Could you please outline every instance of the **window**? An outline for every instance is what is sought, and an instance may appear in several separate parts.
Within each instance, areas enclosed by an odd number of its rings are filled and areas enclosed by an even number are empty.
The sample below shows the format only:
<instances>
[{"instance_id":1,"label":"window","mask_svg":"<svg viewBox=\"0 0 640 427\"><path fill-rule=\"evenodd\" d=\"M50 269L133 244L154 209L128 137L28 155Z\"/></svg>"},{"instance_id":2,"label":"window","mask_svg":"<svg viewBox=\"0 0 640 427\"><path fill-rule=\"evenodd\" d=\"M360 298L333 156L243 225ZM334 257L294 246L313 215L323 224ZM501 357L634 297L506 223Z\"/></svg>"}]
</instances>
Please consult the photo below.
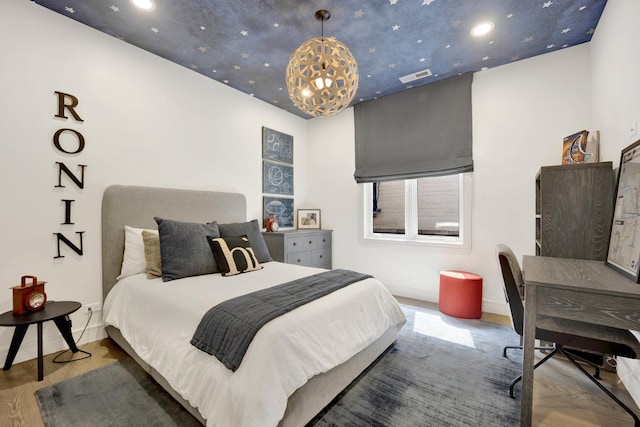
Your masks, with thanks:
<instances>
[{"instance_id":1,"label":"window","mask_svg":"<svg viewBox=\"0 0 640 427\"><path fill-rule=\"evenodd\" d=\"M408 242L429 245L470 249L470 173L405 180L380 182L363 184L364 200L364 239L383 241Z\"/></svg>"}]
</instances>

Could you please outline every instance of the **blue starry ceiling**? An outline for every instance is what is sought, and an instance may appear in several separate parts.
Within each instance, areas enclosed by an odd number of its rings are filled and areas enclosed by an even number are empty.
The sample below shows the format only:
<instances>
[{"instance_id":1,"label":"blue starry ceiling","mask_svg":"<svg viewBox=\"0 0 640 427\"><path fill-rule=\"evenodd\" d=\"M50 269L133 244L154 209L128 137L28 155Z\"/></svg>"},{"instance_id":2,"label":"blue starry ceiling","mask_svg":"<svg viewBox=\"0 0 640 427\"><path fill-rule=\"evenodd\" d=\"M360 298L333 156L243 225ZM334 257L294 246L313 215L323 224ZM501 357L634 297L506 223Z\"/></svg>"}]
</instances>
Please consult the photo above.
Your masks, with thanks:
<instances>
[{"instance_id":1,"label":"blue starry ceiling","mask_svg":"<svg viewBox=\"0 0 640 427\"><path fill-rule=\"evenodd\" d=\"M285 70L291 54L302 42L321 33L321 23L313 17L318 9L329 9L331 17L324 25L324 35L338 39L350 48L358 63L360 84L352 104L373 99L468 72L476 72L588 42L591 38L606 4L606 0L322 0L315 1L279 0L155 0L155 11L143 12L127 0L34 0L37 4L178 64L304 118L310 118L295 107L288 96L285 80ZM471 28L482 20L495 23L494 31L483 37L475 38L470 35ZM403 84L398 78L428 69L432 75Z\"/></svg>"}]
</instances>

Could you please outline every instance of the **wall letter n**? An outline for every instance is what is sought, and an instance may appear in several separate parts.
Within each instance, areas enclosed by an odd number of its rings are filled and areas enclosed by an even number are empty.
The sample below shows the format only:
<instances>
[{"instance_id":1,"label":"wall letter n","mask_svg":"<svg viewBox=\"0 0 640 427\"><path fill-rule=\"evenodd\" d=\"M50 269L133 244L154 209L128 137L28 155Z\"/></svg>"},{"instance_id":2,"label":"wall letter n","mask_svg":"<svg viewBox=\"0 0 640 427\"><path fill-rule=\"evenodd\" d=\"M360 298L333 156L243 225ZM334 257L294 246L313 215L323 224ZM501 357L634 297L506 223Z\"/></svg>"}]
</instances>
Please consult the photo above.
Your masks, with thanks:
<instances>
[{"instance_id":1,"label":"wall letter n","mask_svg":"<svg viewBox=\"0 0 640 427\"><path fill-rule=\"evenodd\" d=\"M54 187L65 187L62 184L62 173L64 172L80 189L84 189L84 172L86 165L78 165L81 169L81 178L79 179L69 170L65 164L60 162L55 163L59 165L58 184Z\"/></svg>"},{"instance_id":2,"label":"wall letter n","mask_svg":"<svg viewBox=\"0 0 640 427\"><path fill-rule=\"evenodd\" d=\"M75 233L79 236L80 242L80 247L77 246L61 233L52 233L57 236L57 250L58 254L53 258L61 258L65 256L60 254L60 243L61 241L67 245L71 249L76 253L81 256L83 255L83 245L82 234L85 232L83 231Z\"/></svg>"}]
</instances>

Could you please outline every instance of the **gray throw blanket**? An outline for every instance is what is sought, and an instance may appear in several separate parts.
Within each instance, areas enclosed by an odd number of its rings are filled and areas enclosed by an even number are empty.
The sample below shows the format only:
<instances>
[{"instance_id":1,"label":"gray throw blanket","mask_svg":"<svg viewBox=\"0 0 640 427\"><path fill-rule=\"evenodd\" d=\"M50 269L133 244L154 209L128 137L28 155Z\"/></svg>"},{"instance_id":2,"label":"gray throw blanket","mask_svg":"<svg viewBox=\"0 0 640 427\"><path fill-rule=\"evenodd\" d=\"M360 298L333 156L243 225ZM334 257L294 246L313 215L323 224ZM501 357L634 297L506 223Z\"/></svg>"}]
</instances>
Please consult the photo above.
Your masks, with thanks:
<instances>
[{"instance_id":1,"label":"gray throw blanket","mask_svg":"<svg viewBox=\"0 0 640 427\"><path fill-rule=\"evenodd\" d=\"M329 294L337 290L371 276L347 270L336 269L310 276L234 298L221 303L209 310L203 317L190 343L199 349L217 357L228 369L235 371L239 366L253 338L262 326L274 319L305 304Z\"/></svg>"}]
</instances>

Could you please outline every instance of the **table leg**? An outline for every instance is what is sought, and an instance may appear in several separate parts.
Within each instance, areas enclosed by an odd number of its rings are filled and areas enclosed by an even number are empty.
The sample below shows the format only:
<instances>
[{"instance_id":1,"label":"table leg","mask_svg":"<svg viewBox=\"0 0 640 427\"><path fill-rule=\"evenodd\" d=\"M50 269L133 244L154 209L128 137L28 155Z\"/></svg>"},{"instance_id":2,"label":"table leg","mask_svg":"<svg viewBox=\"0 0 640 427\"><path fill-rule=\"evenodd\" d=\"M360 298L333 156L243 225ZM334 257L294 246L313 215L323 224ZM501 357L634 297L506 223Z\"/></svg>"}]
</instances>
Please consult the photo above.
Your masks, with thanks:
<instances>
[{"instance_id":1,"label":"table leg","mask_svg":"<svg viewBox=\"0 0 640 427\"><path fill-rule=\"evenodd\" d=\"M524 336L523 349L522 376L521 409L521 427L530 427L532 423L533 395L534 376L535 340L536 298L536 286L526 286L525 291L525 302Z\"/></svg>"},{"instance_id":2,"label":"table leg","mask_svg":"<svg viewBox=\"0 0 640 427\"><path fill-rule=\"evenodd\" d=\"M44 372L43 363L43 345L42 332L43 328L42 326L42 322L37 322L37 341L38 359L37 357L38 363L38 381L43 381L43 370Z\"/></svg>"},{"instance_id":3,"label":"table leg","mask_svg":"<svg viewBox=\"0 0 640 427\"><path fill-rule=\"evenodd\" d=\"M5 363L3 370L6 371L10 369L12 365L19 348L28 329L29 325L19 325L15 327L14 332L7 357Z\"/></svg>"},{"instance_id":4,"label":"table leg","mask_svg":"<svg viewBox=\"0 0 640 427\"><path fill-rule=\"evenodd\" d=\"M65 340L70 349L72 353L76 353L79 351L76 345L72 335L71 328L71 322L69 316L65 315L65 316L58 317L53 319L59 331Z\"/></svg>"}]
</instances>

